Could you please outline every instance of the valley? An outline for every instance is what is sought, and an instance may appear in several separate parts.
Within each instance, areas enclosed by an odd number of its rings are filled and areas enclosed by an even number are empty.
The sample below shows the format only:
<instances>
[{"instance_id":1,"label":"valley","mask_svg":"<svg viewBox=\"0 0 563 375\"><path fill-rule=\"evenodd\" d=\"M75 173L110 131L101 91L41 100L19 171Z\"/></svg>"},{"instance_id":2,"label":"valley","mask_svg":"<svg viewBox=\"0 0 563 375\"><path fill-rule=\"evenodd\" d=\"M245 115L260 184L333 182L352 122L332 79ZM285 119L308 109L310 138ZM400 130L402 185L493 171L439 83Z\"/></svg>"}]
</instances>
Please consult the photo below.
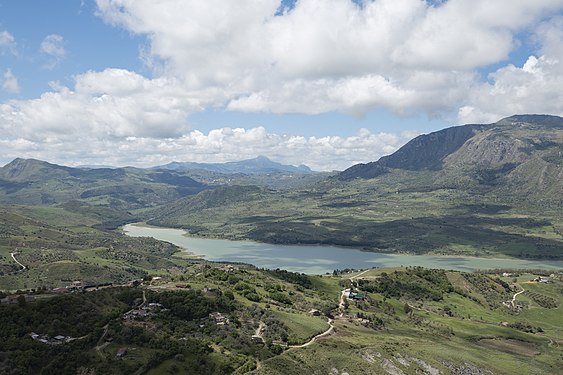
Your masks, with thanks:
<instances>
[{"instance_id":1,"label":"valley","mask_svg":"<svg viewBox=\"0 0 563 375\"><path fill-rule=\"evenodd\" d=\"M449 254L479 256L505 256L530 259L561 259L563 255L563 219L560 208L563 204L563 148L563 119L555 116L514 116L490 125L469 125L451 128L415 138L393 154L372 163L357 165L305 188L282 190L253 186L229 185L184 198L170 204L137 212L140 218L153 225L186 229L193 236L233 239L247 239L276 244L318 244L354 247L377 252L417 254Z\"/></svg>"},{"instance_id":2,"label":"valley","mask_svg":"<svg viewBox=\"0 0 563 375\"><path fill-rule=\"evenodd\" d=\"M356 165L343 172L316 173L304 167L288 167L259 158L243 164L280 168L246 172L219 165L170 165L152 169L130 168L71 168L37 160L16 159L0 169L0 374L178 374L190 372L212 374L458 374L557 374L562 365L563 254L562 177L563 118L552 116L513 116L494 124L461 126L417 137L395 153L372 163Z\"/></svg>"}]
</instances>

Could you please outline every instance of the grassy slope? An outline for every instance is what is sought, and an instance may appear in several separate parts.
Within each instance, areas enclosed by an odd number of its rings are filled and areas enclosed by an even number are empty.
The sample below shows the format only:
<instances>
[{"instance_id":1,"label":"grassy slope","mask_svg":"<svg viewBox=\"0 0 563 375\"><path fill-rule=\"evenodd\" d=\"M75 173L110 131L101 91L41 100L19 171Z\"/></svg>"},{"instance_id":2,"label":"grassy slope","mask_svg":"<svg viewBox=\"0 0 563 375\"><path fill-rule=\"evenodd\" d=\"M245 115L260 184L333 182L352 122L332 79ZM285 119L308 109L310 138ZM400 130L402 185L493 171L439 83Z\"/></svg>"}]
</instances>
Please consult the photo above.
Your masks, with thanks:
<instances>
[{"instance_id":1,"label":"grassy slope","mask_svg":"<svg viewBox=\"0 0 563 375\"><path fill-rule=\"evenodd\" d=\"M411 317L400 308L407 300L386 299L397 307L392 315L381 315L386 322L384 329L376 330L365 327L352 317L335 320L336 333L307 348L292 349L279 356L263 362L256 374L346 373L353 374L415 374L431 367L447 374L455 367L478 368L491 371L496 374L557 374L563 363L561 344L561 305L563 301L561 280L548 284L521 284L532 289L532 285L558 300L559 308L549 309L533 306L516 314L498 305L499 301L495 301L495 307L491 308L455 293L448 293L442 302L414 301L408 302L416 305ZM535 327L540 325L545 332L532 334L499 325L500 322L514 323L525 322ZM479 300L485 300L486 288L482 291L471 285L469 291ZM447 306L452 308L453 316L444 315L442 309ZM372 278L387 270L379 270L365 275ZM456 272L450 275L455 280L463 275ZM381 300L381 295L370 294L371 298ZM349 312L362 311L351 305ZM525 274L523 281L534 276ZM401 372L392 372L398 368Z\"/></svg>"},{"instance_id":2,"label":"grassy slope","mask_svg":"<svg viewBox=\"0 0 563 375\"><path fill-rule=\"evenodd\" d=\"M0 264L15 266L9 254L18 245L18 259L29 266L30 270L0 277L1 289L33 288L41 285L54 286L66 285L73 279L96 282L122 282L149 272L164 278L150 286L154 290L179 290L175 285L188 284L194 289L213 287L232 292L239 305L236 315L241 327L221 333L222 340L210 342L213 352L208 360L225 368L251 370L257 358L260 363L258 373L268 374L317 373L386 373L390 369L397 368L407 375L429 366L447 373L450 367L470 365L502 374L519 372L555 374L561 363L561 316L563 283L556 280L549 284L530 283L533 275L516 276L517 284L528 291L516 299L526 307L519 313L511 312L500 304L513 295L485 276L472 276L455 272L448 273L447 278L457 292L445 293L442 300L417 299L412 296L386 296L377 292L369 293L370 302L361 304L351 303L343 319L338 318L338 296L352 273L338 277L311 277L309 287L286 281L286 275L244 267L230 275L220 270L221 266L174 256L174 248L152 240L125 238L115 233L93 228L102 219L91 210L68 211L63 207L32 207L10 206L2 208L3 230L6 235L1 241ZM313 308L330 311L336 316L335 333L305 348L293 348L274 358L265 346L247 343L260 321L267 322L264 336L271 340L288 339L290 343L298 344L327 329L326 318L312 317L307 313ZM139 351L129 358L133 367L147 364L146 357L157 352L149 347L135 344ZM156 374L190 365L188 361L168 357L154 369ZM384 271L393 276L405 270L398 268L388 270L376 269L360 275L357 279L380 280ZM384 320L384 327L366 328L357 318L359 313ZM500 326L500 322L542 328L543 332L527 333L515 328ZM230 343L242 340L252 349L242 356L233 352ZM105 358L112 358L120 344L115 343L103 350ZM410 316L402 310L406 302L413 306L413 312ZM175 337L174 331L163 327L160 334ZM279 302L273 296L280 293L288 302ZM545 301L555 301L554 306L544 307ZM257 297L250 300L249 288ZM513 276L503 280L513 284ZM492 213L479 213L488 217Z\"/></svg>"},{"instance_id":3,"label":"grassy slope","mask_svg":"<svg viewBox=\"0 0 563 375\"><path fill-rule=\"evenodd\" d=\"M85 283L90 284L110 282L123 283L150 273L161 272L186 262L181 260L171 261L169 256L178 251L174 246L146 238L133 239L117 233L95 228L104 225L104 220L121 220L127 216L108 209L91 207L80 204L79 208L66 206L53 207L39 206L0 206L0 228L7 233L0 240L0 289L9 290L64 286L75 280L81 280ZM19 272L20 268L11 257L12 252L16 253L16 259L26 266L27 270Z\"/></svg>"},{"instance_id":4,"label":"grassy slope","mask_svg":"<svg viewBox=\"0 0 563 375\"><path fill-rule=\"evenodd\" d=\"M561 280L548 284L527 283L535 276L525 275L516 278L519 285L528 291L517 298L527 307L519 313L512 313L500 304L512 295L484 276L470 276L456 272L447 273L447 278L455 290L464 291L463 295L456 292L445 293L442 300L415 299L410 295L385 297L382 293L369 293L370 302L358 304L352 302L343 318L338 318L337 304L340 292L352 274L335 277L310 277L308 287L287 281L285 274L244 267L230 274L220 270L218 265L175 257L173 248L154 241L124 238L114 233L92 228L101 220L93 213L67 213L63 207L37 208L11 206L2 208L10 236L2 240L0 261L4 264L13 263L9 255L15 240L18 244L18 259L30 266L30 270L1 277L2 289L30 288L41 284L66 285L69 280L118 281L138 276L137 271L162 276L149 287L156 291L177 290L176 284L189 285L196 291L209 286L232 292L239 306L235 315L241 326L233 330L231 324L209 343L214 350L206 360L220 368L239 369L241 373L253 369L255 359L259 359L259 374L325 373L378 374L397 367L406 375L428 366L448 373L449 367L470 365L502 374L510 374L522 370L526 373L555 373L561 361L561 310L563 303ZM305 348L292 348L273 358L269 348L248 342L261 321L266 322L265 335L269 340L287 339L292 344L302 343L328 328L326 318L309 316L308 311L313 308L330 311L336 316L335 333ZM158 352L147 346L124 342L108 345L102 352L103 357L112 358L120 345L132 345L137 348L127 361L133 367L147 365L146 359ZM157 363L152 373L158 374L188 366L191 360L165 356L162 362ZM357 277L371 281L379 280L384 271L393 276L405 270L398 268L387 270L372 270ZM356 318L359 313L384 320L384 327L367 328ZM516 323L542 328L543 332L527 333L513 328L500 326L499 322ZM169 340L179 340L166 322L158 332ZM547 308L535 302L540 294L555 300L555 307ZM243 354L230 345L241 340L251 349ZM410 316L402 310L406 302L414 307ZM278 302L280 293L288 302ZM451 316L443 314L447 309L452 312ZM512 276L504 280L512 284ZM146 329L155 329L150 323Z\"/></svg>"},{"instance_id":5,"label":"grassy slope","mask_svg":"<svg viewBox=\"0 0 563 375\"><path fill-rule=\"evenodd\" d=\"M224 188L234 194L239 193L236 200L219 198L206 192L173 205L150 212L147 217L158 217L149 222L156 225L187 228L192 235L238 239L245 238L274 243L318 243L360 247L381 252L432 253L486 256L503 256L530 258L561 258L563 254L563 218L557 207L539 207L523 202L517 205L492 195L474 195L458 190L444 189L427 192L404 191L403 177L394 181L392 176L383 176L373 180L361 180L350 183L333 182L329 185L317 187L317 191L301 191L278 193L262 190L241 194L238 187Z\"/></svg>"}]
</instances>

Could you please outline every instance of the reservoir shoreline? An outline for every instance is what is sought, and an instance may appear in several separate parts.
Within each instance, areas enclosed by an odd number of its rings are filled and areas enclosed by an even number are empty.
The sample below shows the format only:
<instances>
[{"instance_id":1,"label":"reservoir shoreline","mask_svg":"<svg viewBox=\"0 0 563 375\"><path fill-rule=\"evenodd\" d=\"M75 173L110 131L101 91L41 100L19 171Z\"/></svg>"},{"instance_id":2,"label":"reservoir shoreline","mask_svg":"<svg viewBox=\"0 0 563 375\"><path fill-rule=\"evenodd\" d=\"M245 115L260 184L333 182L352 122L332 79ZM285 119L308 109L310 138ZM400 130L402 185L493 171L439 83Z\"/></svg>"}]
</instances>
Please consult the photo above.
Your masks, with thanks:
<instances>
[{"instance_id":1,"label":"reservoir shoreline","mask_svg":"<svg viewBox=\"0 0 563 375\"><path fill-rule=\"evenodd\" d=\"M217 261L247 263L263 268L278 268L290 271L311 274L322 274L329 273L336 269L355 268L414 266L418 265L428 268L437 268L471 272L471 271L491 269L539 269L554 270L563 269L563 261L543 260L531 260L504 258L487 258L453 255L411 255L370 252L352 248L320 245L277 245L248 241L236 241L220 239L211 239L191 237L183 229L148 226L142 223L126 224L122 229L126 235L134 237L151 237L172 243L178 246L193 255L211 261Z\"/></svg>"}]
</instances>

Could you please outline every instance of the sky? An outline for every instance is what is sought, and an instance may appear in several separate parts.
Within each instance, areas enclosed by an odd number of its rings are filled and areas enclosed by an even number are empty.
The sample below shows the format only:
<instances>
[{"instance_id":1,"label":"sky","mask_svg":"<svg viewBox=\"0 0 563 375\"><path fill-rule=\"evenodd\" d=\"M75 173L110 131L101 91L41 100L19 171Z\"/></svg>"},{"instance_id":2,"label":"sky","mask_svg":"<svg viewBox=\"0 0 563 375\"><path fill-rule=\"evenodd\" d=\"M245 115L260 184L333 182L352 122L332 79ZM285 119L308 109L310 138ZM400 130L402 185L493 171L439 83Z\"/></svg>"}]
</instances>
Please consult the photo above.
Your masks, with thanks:
<instances>
[{"instance_id":1,"label":"sky","mask_svg":"<svg viewBox=\"0 0 563 375\"><path fill-rule=\"evenodd\" d=\"M394 151L417 135L467 123L491 123L513 114L532 113L563 115L563 0L204 0L0 0L0 165L17 157L34 158L65 165L101 165L149 167L175 161L218 162L247 159L262 155L286 164L305 164L316 170L342 170L356 163L373 161Z\"/></svg>"}]
</instances>

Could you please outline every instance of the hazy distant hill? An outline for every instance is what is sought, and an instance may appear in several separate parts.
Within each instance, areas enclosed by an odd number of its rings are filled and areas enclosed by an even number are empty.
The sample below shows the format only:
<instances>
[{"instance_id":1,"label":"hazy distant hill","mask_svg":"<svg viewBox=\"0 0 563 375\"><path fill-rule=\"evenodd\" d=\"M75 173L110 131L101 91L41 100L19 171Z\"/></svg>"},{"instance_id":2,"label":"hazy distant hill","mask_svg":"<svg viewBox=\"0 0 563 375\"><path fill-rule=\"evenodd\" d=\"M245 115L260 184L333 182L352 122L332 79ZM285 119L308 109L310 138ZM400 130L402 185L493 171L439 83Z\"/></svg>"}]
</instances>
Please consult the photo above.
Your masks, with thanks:
<instances>
[{"instance_id":1,"label":"hazy distant hill","mask_svg":"<svg viewBox=\"0 0 563 375\"><path fill-rule=\"evenodd\" d=\"M115 168L85 169L62 166L32 159L23 159L19 158L0 168L0 203L15 204L53 204L66 202L77 199L82 199L94 204L123 209L138 208L157 205L199 192L208 186L200 183L189 177L177 172L166 170L146 170L134 168Z\"/></svg>"},{"instance_id":2,"label":"hazy distant hill","mask_svg":"<svg viewBox=\"0 0 563 375\"><path fill-rule=\"evenodd\" d=\"M308 174L313 173L311 169L305 165L301 165L297 167L292 165L286 165L272 161L266 157L260 156L253 159L251 159L233 162L219 163L206 163L184 162L174 162L161 166L154 167L160 169L167 169L179 171L199 169L215 172L226 173L260 174L269 173L286 172Z\"/></svg>"}]
</instances>

